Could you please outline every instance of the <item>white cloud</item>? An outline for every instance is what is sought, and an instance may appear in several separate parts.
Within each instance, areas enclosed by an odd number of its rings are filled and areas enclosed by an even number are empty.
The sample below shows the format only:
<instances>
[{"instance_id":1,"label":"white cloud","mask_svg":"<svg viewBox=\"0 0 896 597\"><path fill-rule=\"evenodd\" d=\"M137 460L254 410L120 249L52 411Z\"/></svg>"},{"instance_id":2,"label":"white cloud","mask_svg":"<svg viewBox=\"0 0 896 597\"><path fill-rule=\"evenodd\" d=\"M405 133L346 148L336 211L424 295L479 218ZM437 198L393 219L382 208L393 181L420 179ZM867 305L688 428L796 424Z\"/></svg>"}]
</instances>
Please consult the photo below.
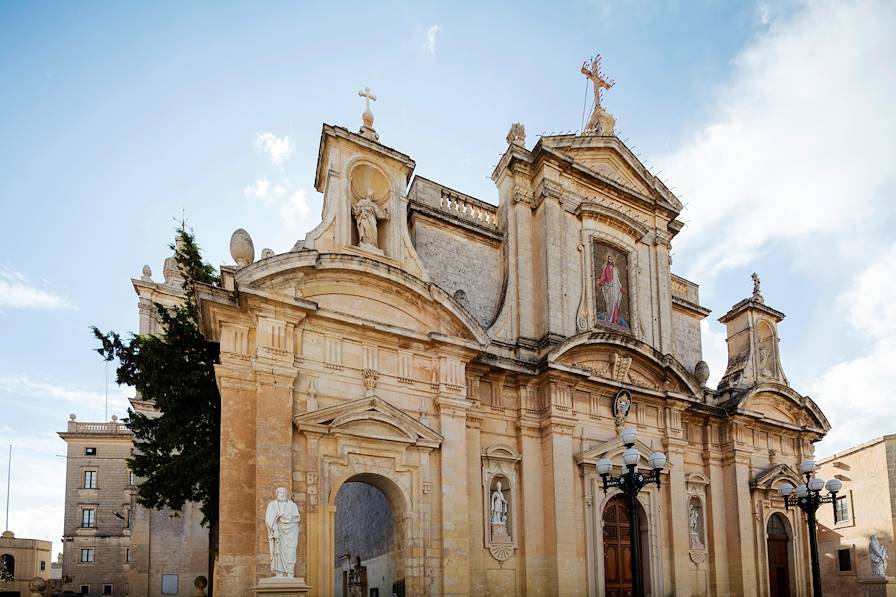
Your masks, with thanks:
<instances>
[{"instance_id":1,"label":"white cloud","mask_svg":"<svg viewBox=\"0 0 896 597\"><path fill-rule=\"evenodd\" d=\"M439 31L439 25L433 25L428 28L426 35L426 40L423 45L424 50L429 53L434 55L436 48L437 35Z\"/></svg>"},{"instance_id":2,"label":"white cloud","mask_svg":"<svg viewBox=\"0 0 896 597\"><path fill-rule=\"evenodd\" d=\"M10 373L0 373L0 394L9 394L20 399L33 398L43 400L56 400L82 406L87 412L92 413L99 407L104 407L106 398L105 392L86 390L62 385L49 380L35 380L26 375ZM133 393L128 389L117 385L110 381L108 397L109 401L110 413L114 412L125 413L127 406L127 397ZM110 366L110 378L112 373Z\"/></svg>"},{"instance_id":3,"label":"white cloud","mask_svg":"<svg viewBox=\"0 0 896 597\"><path fill-rule=\"evenodd\" d=\"M67 299L40 289L30 283L24 275L4 266L0 266L0 308L4 307L26 309L59 310L77 310L77 307L70 303Z\"/></svg>"},{"instance_id":4,"label":"white cloud","mask_svg":"<svg viewBox=\"0 0 896 597\"><path fill-rule=\"evenodd\" d=\"M709 365L710 376L706 384L710 387L716 387L727 367L727 352L726 331L725 327L707 319L700 321L703 360Z\"/></svg>"},{"instance_id":5,"label":"white cloud","mask_svg":"<svg viewBox=\"0 0 896 597\"><path fill-rule=\"evenodd\" d=\"M295 230L300 222L305 220L310 214L310 209L307 200L306 193L302 188L293 193L281 204L280 213L283 224L290 230Z\"/></svg>"},{"instance_id":6,"label":"white cloud","mask_svg":"<svg viewBox=\"0 0 896 597\"><path fill-rule=\"evenodd\" d=\"M266 179L262 179L256 180L254 184L246 185L243 190L244 197L253 198L261 201L264 205L268 206L273 202L274 198L271 192L271 183Z\"/></svg>"},{"instance_id":7,"label":"white cloud","mask_svg":"<svg viewBox=\"0 0 896 597\"><path fill-rule=\"evenodd\" d=\"M896 433L896 410L892 408L893 390L896 385L896 323L896 242L865 269L846 282L837 300L839 312L845 313L856 332L870 341L865 354L839 362L828 368L810 388L810 393L832 422L832 430L819 446L820 455L829 454L884 434Z\"/></svg>"},{"instance_id":8,"label":"white cloud","mask_svg":"<svg viewBox=\"0 0 896 597\"><path fill-rule=\"evenodd\" d=\"M271 132L264 131L257 134L256 139L256 149L261 152L269 154L274 165L280 166L283 162L294 154L294 147L290 142L288 136L278 137Z\"/></svg>"},{"instance_id":9,"label":"white cloud","mask_svg":"<svg viewBox=\"0 0 896 597\"><path fill-rule=\"evenodd\" d=\"M793 244L811 238L816 246L869 219L875 210L885 208L894 183L892 157L896 151L896 73L887 57L896 55L896 37L890 33L896 22L896 4L884 2L831 3L819 2L805 5L786 18L772 18L767 30L734 60L731 81L719 92L713 117L677 150L659 161L670 184L677 186L688 208L684 215L688 224L677 240L678 255L688 254L689 277L708 279L721 271L746 264L769 249L770 242Z\"/></svg>"}]
</instances>

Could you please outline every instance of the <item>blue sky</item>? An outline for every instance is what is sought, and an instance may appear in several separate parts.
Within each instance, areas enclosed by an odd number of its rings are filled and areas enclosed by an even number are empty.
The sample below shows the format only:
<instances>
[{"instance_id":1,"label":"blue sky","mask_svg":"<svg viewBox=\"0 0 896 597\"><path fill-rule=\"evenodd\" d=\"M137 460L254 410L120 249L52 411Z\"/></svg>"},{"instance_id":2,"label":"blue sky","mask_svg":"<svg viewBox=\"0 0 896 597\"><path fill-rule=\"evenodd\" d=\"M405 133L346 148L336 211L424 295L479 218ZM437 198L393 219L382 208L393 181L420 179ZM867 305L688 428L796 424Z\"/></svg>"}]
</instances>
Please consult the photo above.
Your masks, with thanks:
<instances>
[{"instance_id":1,"label":"blue sky","mask_svg":"<svg viewBox=\"0 0 896 597\"><path fill-rule=\"evenodd\" d=\"M6 444L14 444L11 528L20 536L57 539L62 526L64 444L55 435L72 411L85 421L104 417L105 370L87 328L130 330L137 325L136 298L129 282L147 262L158 280L177 221L184 212L212 264L227 263L230 232L244 226L260 248L285 251L319 220L320 200L312 185L321 122L357 128L363 104L356 91L368 85L379 99L372 105L382 142L414 157L419 174L494 203L497 194L489 178L511 122L524 122L530 147L539 133L580 128L586 83L578 70L582 60L600 50L615 87L604 97L622 138L683 198L687 226L674 243L674 271L701 284L701 302L714 311L704 329L704 354L717 380L725 366L724 333L716 318L750 292L750 272L761 273L766 303L788 314L780 329L782 362L793 386L817 400L836 428L817 448L820 456L896 429L891 389L896 386L896 296L893 192L896 188L896 71L886 62L896 55L896 5L889 3L642 2L502 3L263 3L46 4L6 2L0 5L0 425L0 465L6 466ZM126 391L110 386L111 414L124 415Z\"/></svg>"}]
</instances>

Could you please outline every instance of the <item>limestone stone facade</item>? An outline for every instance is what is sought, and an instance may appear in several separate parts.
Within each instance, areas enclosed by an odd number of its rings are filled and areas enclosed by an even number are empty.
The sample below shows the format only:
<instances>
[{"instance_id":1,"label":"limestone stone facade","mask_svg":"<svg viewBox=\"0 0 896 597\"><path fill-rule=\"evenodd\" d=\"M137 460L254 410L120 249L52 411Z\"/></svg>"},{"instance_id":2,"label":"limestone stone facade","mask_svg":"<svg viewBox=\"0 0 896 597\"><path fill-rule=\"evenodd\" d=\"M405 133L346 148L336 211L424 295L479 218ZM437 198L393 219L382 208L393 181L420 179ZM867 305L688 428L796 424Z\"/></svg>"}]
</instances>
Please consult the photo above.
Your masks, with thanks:
<instances>
[{"instance_id":1,"label":"limestone stone facade","mask_svg":"<svg viewBox=\"0 0 896 597\"><path fill-rule=\"evenodd\" d=\"M786 511L776 488L785 481L798 484L797 467L830 426L813 401L788 385L778 354L778 325L784 317L755 293L720 318L728 329L729 363L718 389L707 388L699 324L710 312L699 303L698 285L671 273L670 247L681 228L682 203L613 133L613 118L602 110L584 135L543 136L528 148L522 125L513 125L505 152L492 174L499 196L497 207L418 175L411 157L382 143L368 108L360 133L324 124L314 186L324 196L321 223L287 253L264 252L257 262L249 235L235 234L237 265L221 266L222 286L197 289L204 334L222 347L216 371L222 401L220 541L214 576L216 596L247 597L271 573L264 510L275 488L285 486L302 513L296 573L320 596L376 588L378 594L419 595L605 595L620 590L607 556L629 548L606 529L618 528L615 491L603 492L595 463L604 456L621 461L620 425L636 427L642 456L659 449L669 455L661 486L640 494L643 577L649 595L766 595L783 582L791 595L810 594L806 528L794 510ZM384 496L391 517L363 524L375 509L359 506L360 484ZM769 523L783 526L784 556L775 551L776 579L771 585ZM391 519L390 540L373 549L361 533L381 527ZM613 415L613 400L623 388L634 397L628 417ZM160 285L134 281L141 297L160 292ZM345 554L366 570L349 577ZM490 511L495 492L504 510Z\"/></svg>"},{"instance_id":2,"label":"limestone stone facade","mask_svg":"<svg viewBox=\"0 0 896 597\"><path fill-rule=\"evenodd\" d=\"M52 543L49 541L16 537L12 531L6 530L0 536L0 595L30 595L29 584L33 578L38 577L49 581L51 577L52 553Z\"/></svg>"},{"instance_id":3,"label":"limestone stone facade","mask_svg":"<svg viewBox=\"0 0 896 597\"><path fill-rule=\"evenodd\" d=\"M878 593L865 591L873 586L869 581L873 575L869 554L870 535L875 535L889 552L887 573L890 593L896 592L896 528L896 435L886 435L818 461L818 476L824 479L837 478L844 484L839 494L842 500L835 517L834 509L825 504L817 513L819 552L823 588L826 595L860 596Z\"/></svg>"}]
</instances>

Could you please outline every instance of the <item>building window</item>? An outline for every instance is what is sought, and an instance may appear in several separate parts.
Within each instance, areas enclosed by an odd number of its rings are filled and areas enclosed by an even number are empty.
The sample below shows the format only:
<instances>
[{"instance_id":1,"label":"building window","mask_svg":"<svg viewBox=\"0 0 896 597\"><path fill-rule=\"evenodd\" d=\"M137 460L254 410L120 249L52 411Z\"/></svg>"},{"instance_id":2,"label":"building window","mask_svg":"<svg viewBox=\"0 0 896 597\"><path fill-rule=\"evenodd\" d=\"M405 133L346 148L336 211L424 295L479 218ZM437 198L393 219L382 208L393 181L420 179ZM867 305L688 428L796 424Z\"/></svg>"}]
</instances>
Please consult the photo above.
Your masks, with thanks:
<instances>
[{"instance_id":1,"label":"building window","mask_svg":"<svg viewBox=\"0 0 896 597\"><path fill-rule=\"evenodd\" d=\"M15 558L10 554L2 554L0 557L0 580L13 580L15 577Z\"/></svg>"},{"instance_id":2,"label":"building window","mask_svg":"<svg viewBox=\"0 0 896 597\"><path fill-rule=\"evenodd\" d=\"M95 456L97 453L97 449L94 447L86 447L85 450L85 455L88 456Z\"/></svg>"},{"instance_id":3,"label":"building window","mask_svg":"<svg viewBox=\"0 0 896 597\"><path fill-rule=\"evenodd\" d=\"M96 489L97 475L97 471L93 470L85 470L84 473L84 489Z\"/></svg>"},{"instance_id":4,"label":"building window","mask_svg":"<svg viewBox=\"0 0 896 597\"><path fill-rule=\"evenodd\" d=\"M43 561L43 559L40 563L40 569L41 571L45 571L46 569L46 561Z\"/></svg>"},{"instance_id":5,"label":"building window","mask_svg":"<svg viewBox=\"0 0 896 597\"><path fill-rule=\"evenodd\" d=\"M136 476L133 472L129 472L129 482L128 480L129 485L133 486L137 484L136 481L137 477Z\"/></svg>"},{"instance_id":6,"label":"building window","mask_svg":"<svg viewBox=\"0 0 896 597\"><path fill-rule=\"evenodd\" d=\"M103 587L103 595L113 595L113 585L111 584L104 584Z\"/></svg>"},{"instance_id":7,"label":"building window","mask_svg":"<svg viewBox=\"0 0 896 597\"><path fill-rule=\"evenodd\" d=\"M836 498L834 523L846 522L849 518L849 513L847 496L840 496Z\"/></svg>"},{"instance_id":8,"label":"building window","mask_svg":"<svg viewBox=\"0 0 896 597\"><path fill-rule=\"evenodd\" d=\"M178 595L178 575L162 575L162 584L161 593L164 595Z\"/></svg>"},{"instance_id":9,"label":"building window","mask_svg":"<svg viewBox=\"0 0 896 597\"><path fill-rule=\"evenodd\" d=\"M844 549L838 549L838 568L840 572L847 572L852 570L851 557L851 551L848 547Z\"/></svg>"},{"instance_id":10,"label":"building window","mask_svg":"<svg viewBox=\"0 0 896 597\"><path fill-rule=\"evenodd\" d=\"M90 594L90 586L88 585L80 585L79 594L82 596L89 596Z\"/></svg>"},{"instance_id":11,"label":"building window","mask_svg":"<svg viewBox=\"0 0 896 597\"><path fill-rule=\"evenodd\" d=\"M130 562L131 560L131 550L130 548L126 548L126 562Z\"/></svg>"},{"instance_id":12,"label":"building window","mask_svg":"<svg viewBox=\"0 0 896 597\"><path fill-rule=\"evenodd\" d=\"M94 548L80 548L80 563L94 563Z\"/></svg>"},{"instance_id":13,"label":"building window","mask_svg":"<svg viewBox=\"0 0 896 597\"><path fill-rule=\"evenodd\" d=\"M90 508L86 508L82 510L82 517L81 528L94 528L96 523L96 513L95 509Z\"/></svg>"}]
</instances>

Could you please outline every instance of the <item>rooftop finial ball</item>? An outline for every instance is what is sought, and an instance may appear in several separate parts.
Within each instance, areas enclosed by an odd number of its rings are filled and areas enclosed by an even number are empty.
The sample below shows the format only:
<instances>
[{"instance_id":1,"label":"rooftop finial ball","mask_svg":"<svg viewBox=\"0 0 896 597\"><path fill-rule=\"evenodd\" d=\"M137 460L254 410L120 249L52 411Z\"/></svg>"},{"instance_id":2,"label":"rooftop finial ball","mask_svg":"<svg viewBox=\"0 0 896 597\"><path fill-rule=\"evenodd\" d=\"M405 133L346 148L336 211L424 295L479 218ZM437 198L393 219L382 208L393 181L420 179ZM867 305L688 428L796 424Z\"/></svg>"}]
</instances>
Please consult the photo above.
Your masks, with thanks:
<instances>
[{"instance_id":1,"label":"rooftop finial ball","mask_svg":"<svg viewBox=\"0 0 896 597\"><path fill-rule=\"evenodd\" d=\"M250 236L246 230L240 228L233 233L230 242L230 253L236 264L242 267L248 266L254 261L255 253L254 244Z\"/></svg>"}]
</instances>

